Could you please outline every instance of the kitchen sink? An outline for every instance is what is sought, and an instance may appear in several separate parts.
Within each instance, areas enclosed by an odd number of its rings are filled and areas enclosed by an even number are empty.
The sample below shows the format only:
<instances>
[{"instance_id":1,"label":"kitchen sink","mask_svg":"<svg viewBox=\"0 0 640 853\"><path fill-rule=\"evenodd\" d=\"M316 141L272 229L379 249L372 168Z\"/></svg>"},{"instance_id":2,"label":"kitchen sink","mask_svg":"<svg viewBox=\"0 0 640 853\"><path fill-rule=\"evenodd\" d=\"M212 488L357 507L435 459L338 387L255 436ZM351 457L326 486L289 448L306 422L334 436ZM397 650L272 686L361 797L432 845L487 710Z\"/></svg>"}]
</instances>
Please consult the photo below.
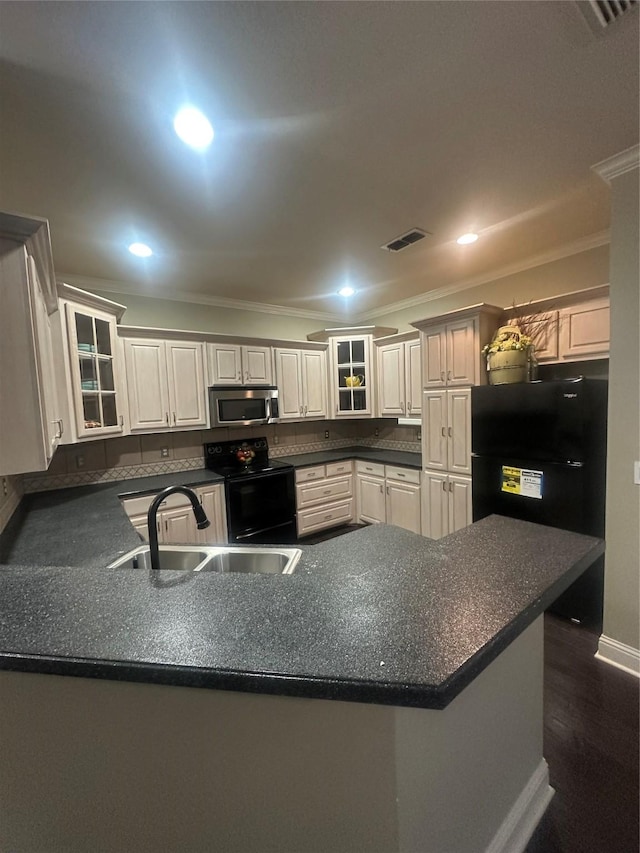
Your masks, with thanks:
<instances>
[{"instance_id":1,"label":"kitchen sink","mask_svg":"<svg viewBox=\"0 0 640 853\"><path fill-rule=\"evenodd\" d=\"M300 549L277 549L241 548L237 547L221 550L215 554L201 567L202 571L232 572L278 574L289 574L293 572L301 554Z\"/></svg>"},{"instance_id":2,"label":"kitchen sink","mask_svg":"<svg viewBox=\"0 0 640 853\"><path fill-rule=\"evenodd\" d=\"M159 548L160 569L171 570L254 573L277 574L292 574L301 555L301 550L294 548L271 548L228 546L180 546L164 545ZM146 544L131 551L112 563L107 568L151 569L150 548Z\"/></svg>"},{"instance_id":3,"label":"kitchen sink","mask_svg":"<svg viewBox=\"0 0 640 853\"><path fill-rule=\"evenodd\" d=\"M178 570L195 571L200 569L211 556L207 549L197 547L179 546L168 546L161 546L159 550L160 568L167 570ZM150 546L141 546L129 552L107 567L109 568L151 569Z\"/></svg>"}]
</instances>

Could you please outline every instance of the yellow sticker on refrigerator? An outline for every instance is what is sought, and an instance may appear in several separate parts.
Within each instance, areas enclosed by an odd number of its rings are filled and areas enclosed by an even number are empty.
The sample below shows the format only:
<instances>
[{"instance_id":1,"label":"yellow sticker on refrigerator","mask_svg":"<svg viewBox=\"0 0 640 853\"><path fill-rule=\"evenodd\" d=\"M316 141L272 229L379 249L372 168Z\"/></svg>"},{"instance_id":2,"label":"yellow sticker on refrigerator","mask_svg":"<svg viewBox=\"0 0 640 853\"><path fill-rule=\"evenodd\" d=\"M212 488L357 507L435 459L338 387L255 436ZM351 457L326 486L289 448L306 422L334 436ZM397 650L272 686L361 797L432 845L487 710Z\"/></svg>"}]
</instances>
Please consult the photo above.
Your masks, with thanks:
<instances>
[{"instance_id":1,"label":"yellow sticker on refrigerator","mask_svg":"<svg viewBox=\"0 0 640 853\"><path fill-rule=\"evenodd\" d=\"M502 466L502 480L501 491L516 495L538 499L542 499L543 472L530 469L523 469L510 466Z\"/></svg>"}]
</instances>

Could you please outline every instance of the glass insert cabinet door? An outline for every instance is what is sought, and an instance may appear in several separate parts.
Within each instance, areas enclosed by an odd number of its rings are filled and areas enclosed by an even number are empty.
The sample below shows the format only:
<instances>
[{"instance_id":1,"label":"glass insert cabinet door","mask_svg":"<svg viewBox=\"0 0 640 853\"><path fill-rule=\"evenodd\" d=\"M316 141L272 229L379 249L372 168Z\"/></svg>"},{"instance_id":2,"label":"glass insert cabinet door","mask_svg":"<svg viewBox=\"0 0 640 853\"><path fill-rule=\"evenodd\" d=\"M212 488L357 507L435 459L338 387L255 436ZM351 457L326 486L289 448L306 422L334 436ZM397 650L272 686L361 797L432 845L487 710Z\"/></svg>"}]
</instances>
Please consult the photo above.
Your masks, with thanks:
<instances>
[{"instance_id":1,"label":"glass insert cabinet door","mask_svg":"<svg viewBox=\"0 0 640 853\"><path fill-rule=\"evenodd\" d=\"M121 433L123 429L123 420L118 410L115 355L116 322L112 316L93 312L67 304L67 317L70 351L70 358L77 431L79 437L104 434Z\"/></svg>"},{"instance_id":2,"label":"glass insert cabinet door","mask_svg":"<svg viewBox=\"0 0 640 853\"><path fill-rule=\"evenodd\" d=\"M334 371L334 378L337 390L336 409L336 416L355 416L371 414L371 389L372 377L370 373L370 340L366 337L360 338L339 338L333 340Z\"/></svg>"}]
</instances>

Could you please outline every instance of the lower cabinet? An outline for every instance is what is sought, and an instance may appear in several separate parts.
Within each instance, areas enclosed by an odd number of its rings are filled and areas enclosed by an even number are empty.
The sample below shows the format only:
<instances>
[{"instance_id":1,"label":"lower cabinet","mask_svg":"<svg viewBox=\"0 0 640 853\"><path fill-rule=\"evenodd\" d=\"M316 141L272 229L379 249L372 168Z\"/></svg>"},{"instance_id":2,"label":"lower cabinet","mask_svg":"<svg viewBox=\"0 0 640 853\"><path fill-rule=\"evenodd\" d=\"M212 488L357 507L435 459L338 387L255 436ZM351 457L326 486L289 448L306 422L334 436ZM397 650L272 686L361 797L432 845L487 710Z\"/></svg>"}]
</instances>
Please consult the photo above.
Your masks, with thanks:
<instances>
[{"instance_id":1,"label":"lower cabinet","mask_svg":"<svg viewBox=\"0 0 640 853\"><path fill-rule=\"evenodd\" d=\"M297 530L299 537L352 522L354 517L353 478L353 463L350 460L296 469Z\"/></svg>"},{"instance_id":2,"label":"lower cabinet","mask_svg":"<svg viewBox=\"0 0 640 853\"><path fill-rule=\"evenodd\" d=\"M220 484L193 488L204 509L210 522L210 526L202 530L198 529L189 498L179 493L171 494L162 504L157 514L158 542L165 544L219 544L227 542L227 531L224 492L224 486ZM148 541L147 512L156 495L146 495L122 500L123 506L133 525L144 541Z\"/></svg>"},{"instance_id":3,"label":"lower cabinet","mask_svg":"<svg viewBox=\"0 0 640 853\"><path fill-rule=\"evenodd\" d=\"M422 495L422 534L432 539L438 539L467 526L472 523L472 500L471 477L460 475L456 475L427 470L423 472Z\"/></svg>"},{"instance_id":4,"label":"lower cabinet","mask_svg":"<svg viewBox=\"0 0 640 853\"><path fill-rule=\"evenodd\" d=\"M358 461L356 464L358 500L358 519L370 523L390 523L418 534L422 532L420 489L420 474L418 470L370 462Z\"/></svg>"}]
</instances>

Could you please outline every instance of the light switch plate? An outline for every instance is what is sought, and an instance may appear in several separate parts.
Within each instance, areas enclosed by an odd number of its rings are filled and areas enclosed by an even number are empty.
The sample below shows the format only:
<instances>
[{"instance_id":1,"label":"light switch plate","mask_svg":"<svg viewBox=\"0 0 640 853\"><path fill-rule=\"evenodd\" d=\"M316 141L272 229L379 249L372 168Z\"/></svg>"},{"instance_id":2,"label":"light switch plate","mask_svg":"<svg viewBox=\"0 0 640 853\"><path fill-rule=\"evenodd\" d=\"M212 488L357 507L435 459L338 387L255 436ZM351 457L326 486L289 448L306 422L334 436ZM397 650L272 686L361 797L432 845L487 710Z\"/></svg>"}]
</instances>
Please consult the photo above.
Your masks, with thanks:
<instances>
[{"instance_id":1,"label":"light switch plate","mask_svg":"<svg viewBox=\"0 0 640 853\"><path fill-rule=\"evenodd\" d=\"M640 485L640 461L635 461L634 464L634 483Z\"/></svg>"}]
</instances>

